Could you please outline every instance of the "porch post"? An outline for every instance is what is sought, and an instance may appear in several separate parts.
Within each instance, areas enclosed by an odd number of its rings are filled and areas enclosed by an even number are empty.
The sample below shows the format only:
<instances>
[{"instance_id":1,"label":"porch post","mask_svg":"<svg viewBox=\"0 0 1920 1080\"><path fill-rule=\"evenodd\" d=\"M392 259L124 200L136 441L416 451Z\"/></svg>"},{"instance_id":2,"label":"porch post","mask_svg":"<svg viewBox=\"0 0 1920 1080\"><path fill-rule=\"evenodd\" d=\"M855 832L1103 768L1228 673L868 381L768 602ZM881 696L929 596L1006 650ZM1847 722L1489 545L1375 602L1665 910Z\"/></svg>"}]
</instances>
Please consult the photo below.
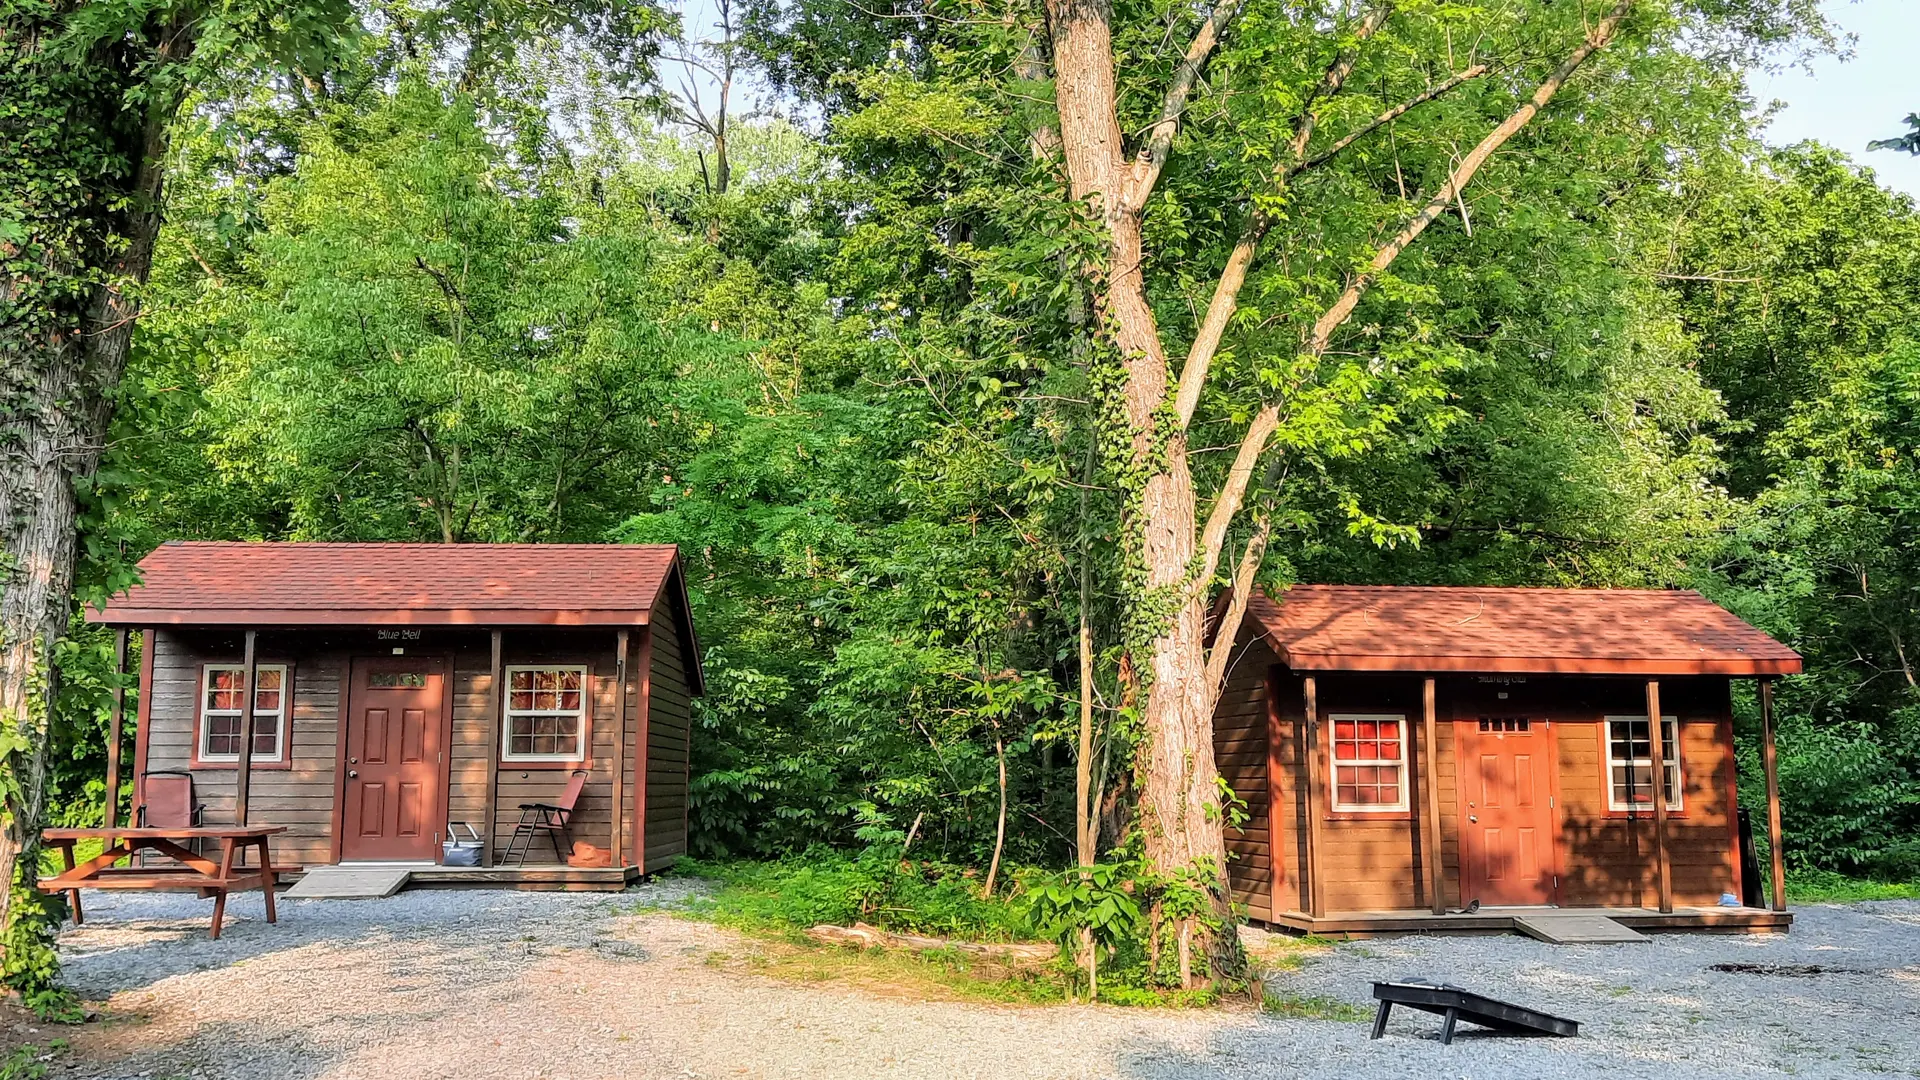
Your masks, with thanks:
<instances>
[{"instance_id":1,"label":"porch post","mask_svg":"<svg viewBox=\"0 0 1920 1080\"><path fill-rule=\"evenodd\" d=\"M247 629L244 638L244 674L242 688L241 743L235 785L234 822L240 826L247 826L251 766L254 748L257 668L257 630ZM283 700L282 707L283 716L291 712Z\"/></svg>"},{"instance_id":2,"label":"porch post","mask_svg":"<svg viewBox=\"0 0 1920 1080\"><path fill-rule=\"evenodd\" d=\"M126 663L128 652L128 631L124 626L115 630L115 681L110 716L107 749L107 767L103 827L112 828L118 826L118 810L121 764L121 742L124 713Z\"/></svg>"},{"instance_id":3,"label":"porch post","mask_svg":"<svg viewBox=\"0 0 1920 1080\"><path fill-rule=\"evenodd\" d=\"M503 729L502 719L505 697L503 685L503 643L501 630L493 629L490 633L490 669L487 716L489 749L487 754L488 770L484 809L485 838L481 853L481 866L489 868L493 866L496 835L499 767Z\"/></svg>"},{"instance_id":4,"label":"porch post","mask_svg":"<svg viewBox=\"0 0 1920 1080\"><path fill-rule=\"evenodd\" d=\"M634 863L643 875L647 873L645 851L646 847L648 800L648 772L651 767L649 740L650 728L651 676L653 650L653 634L651 624L641 626L637 660L638 694L636 717L636 752L634 766L634 827L631 841Z\"/></svg>"},{"instance_id":5,"label":"porch post","mask_svg":"<svg viewBox=\"0 0 1920 1080\"><path fill-rule=\"evenodd\" d=\"M1659 896L1659 911L1663 914L1672 914L1673 906L1669 855L1663 729L1658 680L1648 680L1646 690L1650 740L1651 792L1654 814ZM1676 722L1676 741L1679 736Z\"/></svg>"},{"instance_id":6,"label":"porch post","mask_svg":"<svg viewBox=\"0 0 1920 1080\"><path fill-rule=\"evenodd\" d=\"M1773 679L1764 677L1758 681L1762 724L1762 751L1767 793L1772 889L1772 910L1782 912L1786 911L1784 857L1782 838L1782 818L1779 791L1773 710Z\"/></svg>"},{"instance_id":7,"label":"porch post","mask_svg":"<svg viewBox=\"0 0 1920 1080\"><path fill-rule=\"evenodd\" d=\"M1430 676L1423 681L1423 731L1422 750L1427 819L1424 834L1423 857L1428 869L1428 889L1432 912L1437 915L1445 915L1446 907L1443 891L1444 877L1441 861L1440 826L1440 809L1438 791L1438 756L1436 702L1436 680Z\"/></svg>"},{"instance_id":8,"label":"porch post","mask_svg":"<svg viewBox=\"0 0 1920 1080\"><path fill-rule=\"evenodd\" d=\"M626 863L622 848L626 760L625 749L628 690L629 630L622 628L616 631L616 700L613 732L614 736L610 849L618 865Z\"/></svg>"},{"instance_id":9,"label":"porch post","mask_svg":"<svg viewBox=\"0 0 1920 1080\"><path fill-rule=\"evenodd\" d=\"M1303 747L1306 769L1305 807L1308 820L1307 840L1308 894L1306 899L1309 915L1316 918L1324 916L1324 895L1318 861L1322 823L1319 802L1319 754L1320 744L1317 705L1317 679L1310 675L1304 678L1305 720L1303 730Z\"/></svg>"}]
</instances>

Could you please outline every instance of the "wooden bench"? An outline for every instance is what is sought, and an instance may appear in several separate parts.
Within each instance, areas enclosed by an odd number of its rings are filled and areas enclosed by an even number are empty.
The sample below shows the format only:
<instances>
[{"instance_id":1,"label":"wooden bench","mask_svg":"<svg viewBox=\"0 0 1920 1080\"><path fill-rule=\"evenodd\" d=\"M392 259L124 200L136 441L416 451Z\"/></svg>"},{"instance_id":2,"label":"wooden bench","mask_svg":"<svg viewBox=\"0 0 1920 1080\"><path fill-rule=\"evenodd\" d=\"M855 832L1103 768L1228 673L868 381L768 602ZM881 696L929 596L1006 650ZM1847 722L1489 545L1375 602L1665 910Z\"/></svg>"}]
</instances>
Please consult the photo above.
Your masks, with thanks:
<instances>
[{"instance_id":1,"label":"wooden bench","mask_svg":"<svg viewBox=\"0 0 1920 1080\"><path fill-rule=\"evenodd\" d=\"M65 828L44 830L42 840L61 851L64 868L60 874L38 880L42 891L68 893L76 925L85 921L78 891L83 888L128 889L152 891L194 891L215 901L210 936L217 940L221 932L227 894L235 890L261 889L268 923L277 922L274 887L281 868L275 867L270 856L270 837L287 831L285 826L247 826L159 828ZM75 844L84 839L100 839L106 846L100 855L76 865ZM121 859L133 860L141 852L151 852L173 860L172 864L118 866ZM198 855L187 846L196 841L211 841L218 845L218 859ZM238 857L257 847L258 859L254 866L239 866Z\"/></svg>"}]
</instances>

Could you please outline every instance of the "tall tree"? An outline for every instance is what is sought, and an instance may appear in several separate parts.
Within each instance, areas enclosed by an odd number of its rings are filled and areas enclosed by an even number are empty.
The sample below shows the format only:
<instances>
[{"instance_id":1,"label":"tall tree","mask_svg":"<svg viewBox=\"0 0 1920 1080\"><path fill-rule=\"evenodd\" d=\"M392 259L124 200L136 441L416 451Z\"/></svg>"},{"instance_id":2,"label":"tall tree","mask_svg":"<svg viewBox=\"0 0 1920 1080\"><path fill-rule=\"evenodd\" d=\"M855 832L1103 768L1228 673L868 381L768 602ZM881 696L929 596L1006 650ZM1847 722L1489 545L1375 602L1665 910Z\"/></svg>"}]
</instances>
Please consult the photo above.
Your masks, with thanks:
<instances>
[{"instance_id":1,"label":"tall tree","mask_svg":"<svg viewBox=\"0 0 1920 1080\"><path fill-rule=\"evenodd\" d=\"M6 828L0 836L0 875L11 883L17 858L34 842L43 810L47 722L55 689L49 658L70 614L81 497L97 467L137 322L163 214L167 158L175 116L194 93L256 73L282 73L293 96L324 95L330 70L363 39L357 7L346 0L299 0L293 4L240 0L138 0L120 5L73 0L4 0L0 8L0 137L0 414L0 753L5 755ZM649 3L551 1L531 4L454 3L415 19L402 10L384 12L407 53L456 50L467 82L482 83L494 66L534 40L569 38L612 49L624 60L644 64L660 14Z\"/></svg>"},{"instance_id":2,"label":"tall tree","mask_svg":"<svg viewBox=\"0 0 1920 1080\"><path fill-rule=\"evenodd\" d=\"M1143 14L1100 0L1048 0L1047 12L1062 148L1071 199L1085 206L1104 242L1082 266L1103 333L1119 357L1115 414L1131 483L1125 531L1138 571L1136 607L1147 687L1138 769L1141 827L1151 861L1165 874L1201 874L1211 887L1221 925L1228 920L1223 826L1210 718L1271 529L1264 513L1239 530L1248 494L1271 464L1275 437L1293 444L1318 388L1378 381L1335 355L1336 340L1376 286L1393 281L1396 264L1433 224L1457 211L1468 228L1467 191L1485 167L1628 28L1636 3L1517 5L1497 11L1419 7L1397 14L1394 3L1307 5L1290 19L1265 9L1243 17L1242 0L1222 0L1205 9ZM1477 97L1484 108L1508 97L1475 136L1456 126L1446 168L1431 171L1426 194L1412 193L1395 162L1405 217L1376 219L1377 235L1356 250L1343 283L1299 321L1292 348L1270 337L1268 346L1285 357L1266 364L1259 384L1235 386L1229 412L1241 418L1232 461L1203 500L1190 461L1189 432L1216 388L1215 370L1270 225L1304 175L1405 115L1469 83L1489 80L1497 86ZM1177 372L1168 358L1167 314L1150 279L1165 257L1153 242L1154 208L1168 164L1184 150L1218 154L1217 134L1204 131L1207 93L1228 96L1262 50L1305 50L1325 58L1319 78L1292 101L1284 123L1266 122L1275 142L1234 147L1267 163L1265 173L1231 196L1245 222L1213 284ZM1703 12L1683 3L1641 3L1635 54L1658 54L1688 28L1708 39L1792 20L1792 11L1767 5ZM1405 87L1388 107L1330 139L1318 132L1322 117L1336 114L1350 85ZM1152 49L1140 40L1174 25L1187 30L1185 51L1169 63L1137 65ZM1222 563L1229 563L1230 600L1209 639L1208 603ZM1237 955L1232 935L1215 934L1210 947L1216 970L1231 970ZM1153 93L1132 73L1143 65L1163 72ZM1474 32L1456 39L1448 16L1462 17ZM1240 530L1237 558L1227 550Z\"/></svg>"}]
</instances>

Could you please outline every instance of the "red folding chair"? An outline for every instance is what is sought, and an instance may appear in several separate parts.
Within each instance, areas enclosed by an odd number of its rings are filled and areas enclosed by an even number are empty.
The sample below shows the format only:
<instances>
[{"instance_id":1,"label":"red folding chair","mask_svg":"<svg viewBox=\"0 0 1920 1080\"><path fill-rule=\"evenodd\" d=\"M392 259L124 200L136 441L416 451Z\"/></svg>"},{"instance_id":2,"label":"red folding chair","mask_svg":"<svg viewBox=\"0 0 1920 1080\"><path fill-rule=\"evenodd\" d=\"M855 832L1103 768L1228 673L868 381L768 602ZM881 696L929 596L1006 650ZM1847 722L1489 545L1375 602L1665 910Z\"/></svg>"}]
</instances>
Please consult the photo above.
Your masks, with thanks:
<instances>
[{"instance_id":1,"label":"red folding chair","mask_svg":"<svg viewBox=\"0 0 1920 1080\"><path fill-rule=\"evenodd\" d=\"M142 774L142 799L135 822L135 827L170 828L188 828L201 826L205 805L195 801L194 781L190 773L180 771L156 770ZM198 855L200 849L197 841L188 841L185 846ZM141 865L145 865L149 853L141 852Z\"/></svg>"},{"instance_id":2,"label":"red folding chair","mask_svg":"<svg viewBox=\"0 0 1920 1080\"><path fill-rule=\"evenodd\" d=\"M503 864L517 860L517 865L523 865L526 856L538 835L547 834L559 861L566 862L566 852L572 850L570 823L589 773L584 769L571 772L567 786L556 803L520 803L521 818L516 826L502 860ZM566 842L563 850L561 840Z\"/></svg>"}]
</instances>

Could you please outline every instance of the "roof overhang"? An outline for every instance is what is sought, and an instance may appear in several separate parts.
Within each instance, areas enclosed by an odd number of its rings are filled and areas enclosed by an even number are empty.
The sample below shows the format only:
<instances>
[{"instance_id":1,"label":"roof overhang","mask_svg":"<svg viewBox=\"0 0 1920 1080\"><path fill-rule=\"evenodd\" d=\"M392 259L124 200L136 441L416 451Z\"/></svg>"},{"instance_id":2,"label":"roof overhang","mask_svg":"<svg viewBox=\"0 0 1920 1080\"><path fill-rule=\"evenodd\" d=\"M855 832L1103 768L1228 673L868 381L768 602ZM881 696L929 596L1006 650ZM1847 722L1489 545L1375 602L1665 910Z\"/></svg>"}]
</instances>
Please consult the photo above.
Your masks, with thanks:
<instances>
[{"instance_id":1,"label":"roof overhang","mask_svg":"<svg viewBox=\"0 0 1920 1080\"><path fill-rule=\"evenodd\" d=\"M85 616L89 622L109 626L220 626L247 627L442 626L505 627L518 626L601 627L642 626L650 621L649 610L399 609L297 609L137 608L117 606L106 612L89 608Z\"/></svg>"},{"instance_id":2,"label":"roof overhang","mask_svg":"<svg viewBox=\"0 0 1920 1080\"><path fill-rule=\"evenodd\" d=\"M1289 668L1302 671L1331 672L1440 672L1461 674L1530 675L1691 676L1764 677L1798 674L1803 669L1800 659L1700 660L1563 657L1511 657L1308 653L1289 649L1269 638L1269 643Z\"/></svg>"}]
</instances>

